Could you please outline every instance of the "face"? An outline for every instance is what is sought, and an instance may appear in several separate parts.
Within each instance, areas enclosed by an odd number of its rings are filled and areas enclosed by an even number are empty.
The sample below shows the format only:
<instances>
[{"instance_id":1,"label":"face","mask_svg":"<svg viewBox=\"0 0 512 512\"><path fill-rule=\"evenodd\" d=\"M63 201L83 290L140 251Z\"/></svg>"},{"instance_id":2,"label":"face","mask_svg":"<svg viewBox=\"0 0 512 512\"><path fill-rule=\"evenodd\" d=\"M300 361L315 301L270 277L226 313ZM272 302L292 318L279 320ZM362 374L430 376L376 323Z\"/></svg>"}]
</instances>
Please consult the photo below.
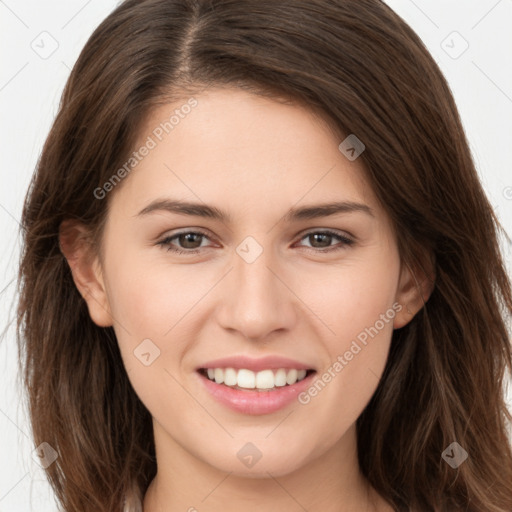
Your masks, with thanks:
<instances>
[{"instance_id":1,"label":"face","mask_svg":"<svg viewBox=\"0 0 512 512\"><path fill-rule=\"evenodd\" d=\"M113 192L102 242L102 259L88 304L92 318L97 324L114 326L126 370L137 394L151 413L160 442L173 452L182 452L223 471L253 476L288 474L353 439L355 422L374 393L385 365L393 329L403 325L408 274L402 271L392 226L365 179L362 159L350 160L337 148L342 140L311 110L235 90L215 89L195 97L195 107L181 108L187 102L159 107L142 128L138 145L150 148ZM182 113L169 134L157 129L177 108ZM177 203L194 203L195 207L176 208ZM252 468L248 457L262 457ZM336 202L339 208L315 209ZM251 389L253 377L263 390Z\"/></svg>"}]
</instances>

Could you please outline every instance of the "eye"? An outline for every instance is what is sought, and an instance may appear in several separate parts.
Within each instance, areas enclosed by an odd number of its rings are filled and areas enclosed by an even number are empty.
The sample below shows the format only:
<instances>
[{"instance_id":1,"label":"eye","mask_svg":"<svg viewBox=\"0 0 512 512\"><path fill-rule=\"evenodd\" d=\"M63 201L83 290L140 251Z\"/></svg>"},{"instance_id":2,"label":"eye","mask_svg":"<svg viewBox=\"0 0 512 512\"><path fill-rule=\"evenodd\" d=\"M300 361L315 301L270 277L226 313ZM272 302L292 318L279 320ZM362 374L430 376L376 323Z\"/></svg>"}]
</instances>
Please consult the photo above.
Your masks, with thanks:
<instances>
[{"instance_id":1,"label":"eye","mask_svg":"<svg viewBox=\"0 0 512 512\"><path fill-rule=\"evenodd\" d=\"M323 230L321 231L314 231L304 234L300 240L306 239L310 242L310 246L302 246L309 250L322 253L341 250L356 243L353 240L342 234L329 230ZM165 238L156 244L167 248L167 250L179 254L194 254L198 253L200 249L205 247L202 243L205 239L209 239L208 235L204 232L200 231L184 231ZM332 246L333 239L339 241L338 245ZM176 246L175 241L181 246Z\"/></svg>"},{"instance_id":2,"label":"eye","mask_svg":"<svg viewBox=\"0 0 512 512\"><path fill-rule=\"evenodd\" d=\"M193 254L197 253L203 239L208 238L206 233L199 231L185 231L165 238L156 244L161 246L166 247L168 251L174 252L180 254ZM186 250L183 250L173 244L174 239Z\"/></svg>"},{"instance_id":3,"label":"eye","mask_svg":"<svg viewBox=\"0 0 512 512\"><path fill-rule=\"evenodd\" d=\"M330 252L344 249L348 246L354 245L355 241L342 234L329 230L324 230L320 231L312 231L304 235L301 240L307 239L310 243L310 246L303 246L309 250L313 250L313 252ZM333 239L337 239L341 244L334 246L331 245Z\"/></svg>"}]
</instances>

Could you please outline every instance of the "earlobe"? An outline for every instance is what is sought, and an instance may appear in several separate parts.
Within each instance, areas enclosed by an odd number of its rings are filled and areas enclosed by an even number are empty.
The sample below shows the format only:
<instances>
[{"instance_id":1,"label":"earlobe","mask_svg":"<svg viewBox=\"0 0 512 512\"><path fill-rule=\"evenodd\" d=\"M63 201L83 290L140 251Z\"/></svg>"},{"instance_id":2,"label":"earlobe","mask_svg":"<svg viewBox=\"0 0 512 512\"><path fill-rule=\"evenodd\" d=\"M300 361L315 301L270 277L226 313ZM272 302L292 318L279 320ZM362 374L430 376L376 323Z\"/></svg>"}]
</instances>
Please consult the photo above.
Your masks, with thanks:
<instances>
[{"instance_id":1,"label":"earlobe","mask_svg":"<svg viewBox=\"0 0 512 512\"><path fill-rule=\"evenodd\" d=\"M61 252L67 261L70 268L75 285L87 304L90 316L94 323L101 327L107 327L113 324L99 259L92 246L88 230L80 221L66 220L61 223L59 230L59 244Z\"/></svg>"},{"instance_id":2,"label":"earlobe","mask_svg":"<svg viewBox=\"0 0 512 512\"><path fill-rule=\"evenodd\" d=\"M395 330L408 324L428 300L435 286L435 264L431 257L428 262L426 268L418 265L414 271L406 262L402 266L396 300L402 307L400 311L395 315L393 326Z\"/></svg>"}]
</instances>

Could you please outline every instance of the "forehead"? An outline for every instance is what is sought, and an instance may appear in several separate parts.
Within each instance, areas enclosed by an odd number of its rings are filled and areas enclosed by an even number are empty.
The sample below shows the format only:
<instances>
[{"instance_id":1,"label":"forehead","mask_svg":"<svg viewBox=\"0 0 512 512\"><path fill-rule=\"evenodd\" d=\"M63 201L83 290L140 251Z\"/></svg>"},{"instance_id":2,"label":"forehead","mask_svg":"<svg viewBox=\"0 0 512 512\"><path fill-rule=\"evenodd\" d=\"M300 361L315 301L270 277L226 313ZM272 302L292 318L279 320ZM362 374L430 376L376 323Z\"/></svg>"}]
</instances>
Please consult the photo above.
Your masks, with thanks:
<instances>
[{"instance_id":1,"label":"forehead","mask_svg":"<svg viewBox=\"0 0 512 512\"><path fill-rule=\"evenodd\" d=\"M375 198L366 182L362 160L349 161L340 151L338 147L342 139L328 123L312 110L297 104L287 104L237 89L214 89L207 92L155 108L141 126L134 152L146 147L144 154L131 162L135 164L122 184L118 201L125 197L138 212L148 200L167 195L224 204L224 209L238 209L238 212L256 213L273 205L316 201L363 200L375 204Z\"/></svg>"}]
</instances>

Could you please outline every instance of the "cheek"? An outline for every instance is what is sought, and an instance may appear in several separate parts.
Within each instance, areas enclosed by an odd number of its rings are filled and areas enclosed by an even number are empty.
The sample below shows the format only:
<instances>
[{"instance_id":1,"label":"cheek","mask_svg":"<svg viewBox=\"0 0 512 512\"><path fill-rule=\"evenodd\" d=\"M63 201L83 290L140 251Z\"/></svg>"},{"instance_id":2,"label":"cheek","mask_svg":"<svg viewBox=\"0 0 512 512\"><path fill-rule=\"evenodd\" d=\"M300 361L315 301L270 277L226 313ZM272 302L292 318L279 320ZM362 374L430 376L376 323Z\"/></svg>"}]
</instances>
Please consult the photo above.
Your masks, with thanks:
<instances>
[{"instance_id":1,"label":"cheek","mask_svg":"<svg viewBox=\"0 0 512 512\"><path fill-rule=\"evenodd\" d=\"M183 266L164 265L161 260L156 263L148 258L125 255L120 262L111 265L108 271L109 301L114 318L133 334L138 336L151 337L166 339L176 324L180 321L207 290L206 284L194 281L194 271Z\"/></svg>"},{"instance_id":2,"label":"cheek","mask_svg":"<svg viewBox=\"0 0 512 512\"><path fill-rule=\"evenodd\" d=\"M376 256L375 259L357 262L353 261L334 273L330 272L330 279L325 279L321 287L310 288L311 294L307 297L311 304L316 304L315 312L333 332L326 331L321 339L328 356L325 367L321 371L301 401L307 407L311 407L311 415L319 418L321 422L331 422L333 435L337 432L344 431L361 414L377 387L386 363L393 331L393 319L396 313L394 306L400 266L397 259ZM334 415L328 404L343 412Z\"/></svg>"},{"instance_id":3,"label":"cheek","mask_svg":"<svg viewBox=\"0 0 512 512\"><path fill-rule=\"evenodd\" d=\"M107 271L108 277L109 301L115 321L115 332L124 365L130 381L137 395L152 414L157 411L164 416L177 408L187 408L186 397L174 378L178 376L176 370L186 351L186 338L183 334L187 312L198 299L200 291L191 284L190 276L186 277L178 270L168 266L148 264L148 260L127 253L113 265L114 257ZM170 396L174 397L171 402L165 399Z\"/></svg>"},{"instance_id":4,"label":"cheek","mask_svg":"<svg viewBox=\"0 0 512 512\"><path fill-rule=\"evenodd\" d=\"M132 384L138 395L144 403L151 404L161 385L172 385L173 381L168 372L175 374L174 367L180 363L186 350L185 342L186 336L181 336L187 313L200 297L200 290L191 283L190 276L186 276L179 269L161 265L148 264L148 260L127 252L116 259L113 253L106 270L109 304L115 321L114 327L123 362Z\"/></svg>"},{"instance_id":5,"label":"cheek","mask_svg":"<svg viewBox=\"0 0 512 512\"><path fill-rule=\"evenodd\" d=\"M307 285L296 282L296 288L300 290L299 294L323 324L329 327L324 338L330 346L330 352L343 349L347 341L356 338L359 334L372 326L380 319L381 315L389 311L395 301L399 271L399 265L392 257L348 259L336 267L327 268L311 279ZM383 330L390 335L392 322L383 327L380 321L378 325L379 330ZM388 315L394 314L392 309Z\"/></svg>"}]
</instances>

